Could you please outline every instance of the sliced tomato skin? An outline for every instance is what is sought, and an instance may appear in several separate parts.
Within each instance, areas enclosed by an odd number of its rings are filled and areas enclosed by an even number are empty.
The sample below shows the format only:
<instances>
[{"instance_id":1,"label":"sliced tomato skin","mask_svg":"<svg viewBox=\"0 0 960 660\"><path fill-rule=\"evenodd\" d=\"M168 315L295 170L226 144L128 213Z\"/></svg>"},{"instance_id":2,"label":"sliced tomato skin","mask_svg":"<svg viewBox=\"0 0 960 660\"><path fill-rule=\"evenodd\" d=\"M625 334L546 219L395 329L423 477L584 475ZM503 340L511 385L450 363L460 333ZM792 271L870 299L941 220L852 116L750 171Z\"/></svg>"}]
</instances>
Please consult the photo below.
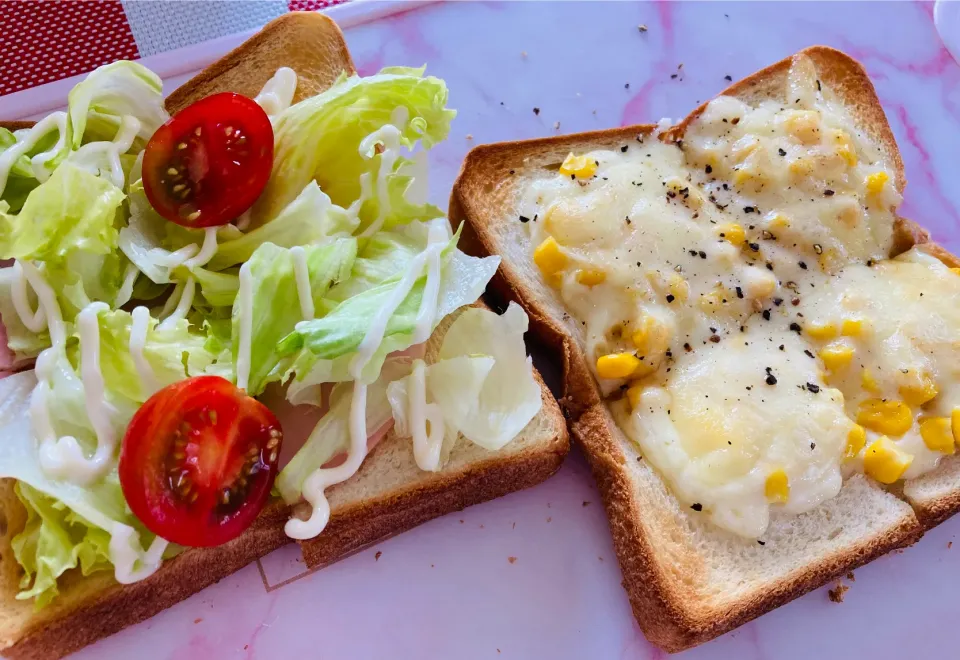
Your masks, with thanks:
<instances>
[{"instance_id":1,"label":"sliced tomato skin","mask_svg":"<svg viewBox=\"0 0 960 660\"><path fill-rule=\"evenodd\" d=\"M132 511L149 530L176 544L194 547L218 546L237 537L252 524L268 499L277 472L282 434L279 422L270 410L225 379L217 376L198 376L175 383L157 392L137 411L126 431L120 453L119 477L125 497Z\"/></svg>"},{"instance_id":2,"label":"sliced tomato skin","mask_svg":"<svg viewBox=\"0 0 960 660\"><path fill-rule=\"evenodd\" d=\"M165 219L187 227L200 228L226 224L236 219L252 206L267 184L273 163L274 136L270 119L259 105L250 98L229 91L207 97L189 106L170 119L155 132L148 143L144 154L142 173L144 190L151 205Z\"/></svg>"}]
</instances>

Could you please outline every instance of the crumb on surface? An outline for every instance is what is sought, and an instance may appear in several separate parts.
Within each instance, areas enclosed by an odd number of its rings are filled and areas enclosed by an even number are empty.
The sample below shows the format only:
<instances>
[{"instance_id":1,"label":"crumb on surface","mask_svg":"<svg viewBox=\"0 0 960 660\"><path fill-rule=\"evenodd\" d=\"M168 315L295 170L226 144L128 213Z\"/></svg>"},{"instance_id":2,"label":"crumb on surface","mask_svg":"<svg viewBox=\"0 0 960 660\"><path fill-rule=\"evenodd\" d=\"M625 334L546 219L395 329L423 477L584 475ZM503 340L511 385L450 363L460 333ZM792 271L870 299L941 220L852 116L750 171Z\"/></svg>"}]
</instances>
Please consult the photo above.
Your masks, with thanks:
<instances>
[{"instance_id":1,"label":"crumb on surface","mask_svg":"<svg viewBox=\"0 0 960 660\"><path fill-rule=\"evenodd\" d=\"M554 128L557 129L561 128L560 127L560 122L558 121L557 120L554 124Z\"/></svg>"},{"instance_id":2,"label":"crumb on surface","mask_svg":"<svg viewBox=\"0 0 960 660\"><path fill-rule=\"evenodd\" d=\"M517 558L518 557L513 556L509 556L507 559L510 564L514 564L516 562Z\"/></svg>"},{"instance_id":3,"label":"crumb on surface","mask_svg":"<svg viewBox=\"0 0 960 660\"><path fill-rule=\"evenodd\" d=\"M375 561L378 561L381 556L382 556L382 552L381 551L377 551L375 554Z\"/></svg>"},{"instance_id":4,"label":"crumb on surface","mask_svg":"<svg viewBox=\"0 0 960 660\"><path fill-rule=\"evenodd\" d=\"M640 24L638 27L638 31L641 33L644 33L648 31L648 27L644 24Z\"/></svg>"},{"instance_id":5,"label":"crumb on surface","mask_svg":"<svg viewBox=\"0 0 960 660\"><path fill-rule=\"evenodd\" d=\"M853 572L852 571L847 573L846 577L849 581L854 582L855 582L855 576Z\"/></svg>"},{"instance_id":6,"label":"crumb on surface","mask_svg":"<svg viewBox=\"0 0 960 660\"><path fill-rule=\"evenodd\" d=\"M844 600L844 593L849 590L849 587L843 584L838 582L835 588L828 590L828 596L830 601L836 603L842 603Z\"/></svg>"},{"instance_id":7,"label":"crumb on surface","mask_svg":"<svg viewBox=\"0 0 960 660\"><path fill-rule=\"evenodd\" d=\"M547 523L550 523L552 521L552 517L547 517L546 520Z\"/></svg>"},{"instance_id":8,"label":"crumb on surface","mask_svg":"<svg viewBox=\"0 0 960 660\"><path fill-rule=\"evenodd\" d=\"M585 507L590 505L592 503L589 501L583 501L582 503L582 507Z\"/></svg>"},{"instance_id":9,"label":"crumb on surface","mask_svg":"<svg viewBox=\"0 0 960 660\"><path fill-rule=\"evenodd\" d=\"M467 140L472 140L473 138L472 134L467 134L466 137Z\"/></svg>"},{"instance_id":10,"label":"crumb on surface","mask_svg":"<svg viewBox=\"0 0 960 660\"><path fill-rule=\"evenodd\" d=\"M951 541L949 541L947 545L947 547L949 550L952 546L953 542Z\"/></svg>"},{"instance_id":11,"label":"crumb on surface","mask_svg":"<svg viewBox=\"0 0 960 660\"><path fill-rule=\"evenodd\" d=\"M194 624L197 624L203 621L203 619L201 618L197 618L194 620Z\"/></svg>"}]
</instances>

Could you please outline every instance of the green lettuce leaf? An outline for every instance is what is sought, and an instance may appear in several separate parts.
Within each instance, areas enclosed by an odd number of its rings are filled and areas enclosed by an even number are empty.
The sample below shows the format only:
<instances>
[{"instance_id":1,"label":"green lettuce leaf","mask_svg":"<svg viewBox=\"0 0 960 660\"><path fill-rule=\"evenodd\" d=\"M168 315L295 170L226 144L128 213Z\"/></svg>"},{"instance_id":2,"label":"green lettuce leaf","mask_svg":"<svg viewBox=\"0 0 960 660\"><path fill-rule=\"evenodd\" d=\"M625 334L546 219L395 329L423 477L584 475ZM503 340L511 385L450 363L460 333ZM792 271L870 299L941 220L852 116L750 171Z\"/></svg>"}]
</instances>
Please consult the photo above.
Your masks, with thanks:
<instances>
[{"instance_id":1,"label":"green lettuce leaf","mask_svg":"<svg viewBox=\"0 0 960 660\"><path fill-rule=\"evenodd\" d=\"M275 370L280 357L277 351L278 342L293 330L297 324L303 319L294 269L294 261L290 250L265 242L254 253L245 266L249 270L252 283L252 324L250 372L247 390L252 396L261 393L266 384L281 377ZM318 305L333 284L349 276L356 255L357 243L354 238L340 238L324 244L309 245L302 248L307 266L314 306ZM234 304L232 321L232 342L234 362L237 356L240 312L239 304Z\"/></svg>"},{"instance_id":2,"label":"green lettuce leaf","mask_svg":"<svg viewBox=\"0 0 960 660\"><path fill-rule=\"evenodd\" d=\"M361 141L391 122L400 130L399 143L410 149L420 140L427 149L446 137L455 112L446 108L447 89L443 81L433 77L423 77L423 69L392 68L373 76L344 78L322 93L292 106L280 115L275 125L275 157L272 175L265 191L254 207L253 226L269 223L314 179L336 205L346 208L361 196L361 174L378 171L380 155L366 158L360 154ZM399 170L408 160L396 164L390 176L398 177L397 181L385 182L392 199L410 184ZM369 224L374 208L362 209L361 220ZM441 215L431 210L416 214L420 217ZM370 180L371 190L377 190L377 182Z\"/></svg>"}]
</instances>

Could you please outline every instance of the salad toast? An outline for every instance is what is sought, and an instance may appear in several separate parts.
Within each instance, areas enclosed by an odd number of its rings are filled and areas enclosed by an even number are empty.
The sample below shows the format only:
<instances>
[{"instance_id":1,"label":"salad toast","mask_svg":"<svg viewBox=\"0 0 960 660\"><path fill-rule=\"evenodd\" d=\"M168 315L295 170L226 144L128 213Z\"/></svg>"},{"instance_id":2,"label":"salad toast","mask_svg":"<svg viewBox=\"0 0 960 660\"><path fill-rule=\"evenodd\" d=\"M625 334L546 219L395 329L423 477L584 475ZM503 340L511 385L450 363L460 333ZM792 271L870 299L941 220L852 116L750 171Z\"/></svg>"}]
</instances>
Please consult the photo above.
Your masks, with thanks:
<instances>
[{"instance_id":1,"label":"salad toast","mask_svg":"<svg viewBox=\"0 0 960 660\"><path fill-rule=\"evenodd\" d=\"M913 544L928 527L958 511L958 463L950 427L955 394L949 356L955 331L948 328L959 294L955 257L931 242L923 228L895 214L905 182L901 157L872 86L860 64L834 49L814 46L734 84L682 121L475 147L466 158L451 195L450 217L465 220L464 246L472 255L499 254L504 261L491 286L499 299L517 301L528 311L535 336L554 351L564 368L564 406L574 435L587 453L606 507L626 589L639 624L650 641L672 653L708 641L891 550ZM918 310L904 302L925 300L932 306Z\"/></svg>"},{"instance_id":2,"label":"salad toast","mask_svg":"<svg viewBox=\"0 0 960 660\"><path fill-rule=\"evenodd\" d=\"M218 544L202 543L208 547L189 547L184 543L161 562L152 551L155 546L164 552L159 534L148 549L145 541L131 543L138 554L119 584L114 570L118 555L114 546L121 523L88 519L97 511L78 513L72 504L63 505L53 493L67 492L54 485L48 492L31 482L29 489L22 484L22 470L9 455L1 460L7 477L0 482L0 510L3 514L0 566L3 595L0 618L0 642L5 656L20 658L58 658L159 612L290 541L291 515L302 523L312 519L311 504L305 503L301 492L305 479L318 474L345 476L336 462L358 463L349 478L333 480L326 489L327 500L320 488L320 498L329 505L329 527L314 524L313 531L322 530L320 534L297 533L308 566L327 564L363 547L443 514L538 483L557 471L568 449L567 430L559 409L541 380L523 356L509 370L513 379L531 385L523 393L513 392L527 407L518 416L507 409L486 410L517 431L490 444L470 411L460 410L457 419L447 417L445 402L426 402L427 412L443 412L443 420L428 417L442 430L446 421L446 434L435 440L428 435L427 460L415 455L409 435L416 434L415 397L407 391L416 385L415 371L425 375L427 398L434 378L441 384L444 369L460 368L474 385L473 398L484 400L484 376L492 382L504 361L499 357L477 358L486 351L477 349L474 326L512 346L510 356L515 360L526 318L517 308L498 318L475 299L482 290L481 275L473 271L492 272L497 265L459 257L454 247L439 253L439 311L434 312L433 323L426 325L428 340L419 344L414 341L423 324L393 328L396 318L387 321L384 342L396 339L388 352L386 345L372 358L384 365L382 374L365 372L354 381L354 395L361 389L367 401L368 421L374 406L376 423L367 426L381 437L372 436L358 453L343 422L354 405L348 389L352 374L331 375L329 369L344 371L349 353L340 360L318 360L302 345L326 336L319 332L313 335L294 329L295 319L282 331L260 328L256 310L270 304L270 297L299 310L305 305L300 282L295 282L297 251L307 252L309 285L314 284L312 299L317 308L300 323L322 322L336 318L336 311L371 289L395 287L402 274L382 273L383 266L397 266L376 262L377 250L395 249L394 240L407 251L396 254L401 263L417 259L418 241L451 240L449 224L420 199L409 200L405 189L414 177L404 169L399 195L392 199L395 208L394 229L412 228L398 239L386 231L380 233L370 227L371 213L361 201L355 214L362 224L354 233L367 235L353 239L350 229L333 236L318 235L305 214L303 230L271 235L252 251L243 247L240 271L224 257L225 247L270 227L272 210L255 208L249 212L254 218L243 237L230 225L210 230L191 229L199 238L191 255L207 245L205 238L213 233L220 244L208 266L193 267L189 275L181 271L179 283L172 267L166 288L153 303L139 304L153 315L169 315L172 304L162 305L165 296L180 296L177 308L189 308L183 301L185 289L196 289L195 303L188 313L191 319L176 319L176 329L204 359L205 367L195 369L185 347L178 377L159 376L157 346L151 347L164 321L148 321L145 352L155 379L190 382L198 378L218 378L230 383L238 382L237 347L236 325L243 325L244 310L230 314L231 301L237 295L243 296L245 271L252 282L253 331L246 343L251 356L246 385L237 396L256 390L282 421L282 433L272 431L246 480L275 463L277 451L268 457L270 446L278 450L279 439L284 438L279 466L289 459L300 462L275 484L284 497L268 496L257 516L241 533ZM365 79L350 78L355 70L338 27L323 15L291 13L272 22L263 31L171 94L165 108L172 114L227 90L259 101L272 119L279 149L284 115L288 107L297 108L296 102L318 98L330 87L364 92ZM11 353L5 368L16 373L0 379L0 408L3 412L1 434L6 438L33 436L35 423L30 410L40 383L30 368L41 346L27 346L35 338L17 323L18 316L7 298L7 307L0 303ZM153 296L159 287L140 267L155 275L154 263L130 261L129 254L140 259L151 250L176 251L177 244L148 246L146 253L122 249L127 222L118 214L121 247L113 252L120 253L134 282L130 303L114 304L113 300L90 294L87 306L103 304L85 313L100 327L101 357L116 349L106 343L108 319L129 323L141 296ZM354 250L360 266L342 265L324 291L350 284L349 292L324 301L317 293L314 264L319 263L318 250L330 248L326 255L338 258L341 249ZM257 377L257 351L280 339L300 345L297 353L291 348L284 364L290 370L279 378L260 378L258 386L249 379ZM72 363L63 365L65 372L83 376L80 383L89 384L80 353L89 335L83 335L84 321L78 313L74 322L66 324L68 339L63 343ZM123 186L131 209L144 209L148 203L135 185L137 162L123 160ZM15 236L17 212L29 207L31 196L44 185L37 179L25 197L0 203ZM426 92L439 94L428 99L430 119L450 120L443 106L446 94L441 82L425 78L432 87ZM319 217L332 208L337 220L343 220L349 212L315 194L326 186L324 182L314 191L310 173L295 185L304 186L321 202L314 212ZM31 262L52 281L56 263L21 254L3 254L17 258L17 265L1 274L8 276L15 267L27 271ZM398 124L411 117L412 132L434 129L412 108L401 118L388 107L379 124L391 121ZM417 86L423 71L393 69L371 84L394 82ZM53 548L45 538L67 544L55 561L57 568L41 577L45 548ZM29 124L18 122L3 125L18 142L27 136ZM216 337L211 330L206 337L195 334L197 326L206 328L221 324L227 329ZM283 399L291 395L286 386L301 382L296 407ZM289 366L297 359L309 364L312 382L298 381L308 370ZM384 137L373 140L370 156L376 159L384 150ZM289 198L276 202L278 211L299 201L297 189ZM377 324L375 318L360 319L359 340L367 339L364 324ZM429 288L430 273L414 283L414 292ZM151 534L141 530L127 503L125 517L143 535ZM129 420L129 413L110 420L122 431ZM358 135L340 148L356 150L363 135ZM132 343L134 328L121 329L121 338ZM154 399L150 398L134 415L133 425ZM43 337L40 344L52 340L53 350L57 350L54 328L50 327L51 338ZM456 341L444 342L448 330L455 326ZM402 435L394 426L396 416L405 421ZM70 301L60 300L60 307L66 320ZM446 130L440 126L429 139L441 139ZM137 105L119 103L122 131L124 109ZM110 98L104 98L98 112L105 115ZM106 382L106 399L113 404L110 382ZM326 125L324 137L336 133L337 127ZM407 160L400 155L396 161L396 173ZM38 165L43 160L28 152L26 157ZM116 479L116 462L105 480ZM269 270L286 261L287 271ZM138 137L130 151L144 148ZM27 299L35 306L39 302L32 291ZM461 272L473 277L474 281L457 279ZM69 169L71 155L57 169ZM344 193L343 206L351 204L350 193ZM409 294L397 310L408 309ZM107 168L100 165L98 178L105 177ZM504 428L488 427L491 437ZM42 482L43 470L30 472ZM291 72L284 78L275 73L280 69ZM218 303L227 313L216 317ZM469 356L460 357L459 349L469 349ZM467 440L463 434L479 439L481 444ZM471 319L455 325L465 313ZM15 167L10 175L12 182L19 173ZM401 211L412 214L412 218L400 218ZM256 267L266 276L258 281ZM469 314L457 308L467 303ZM280 189L275 200L288 194ZM100 482L94 480L92 488L100 489ZM151 221L161 223L162 218L151 216ZM226 285L226 291L218 291L217 285ZM115 496L119 494L119 485L113 485ZM257 251L264 251L264 257L258 260ZM178 231L171 225L168 236ZM323 330L329 334L333 321ZM130 373L144 374L139 367ZM216 427L215 413L209 420ZM158 85L150 94L160 94ZM56 282L50 285L60 295ZM274 288L265 291L266 281ZM233 303L234 307L242 308L244 303ZM244 344L242 327L239 342ZM11 295L8 288L0 296ZM58 383L51 378L53 390ZM279 178L274 170L273 183ZM297 447L298 439L306 448ZM229 493L223 492L224 504ZM267 424L264 429L278 429Z\"/></svg>"}]
</instances>

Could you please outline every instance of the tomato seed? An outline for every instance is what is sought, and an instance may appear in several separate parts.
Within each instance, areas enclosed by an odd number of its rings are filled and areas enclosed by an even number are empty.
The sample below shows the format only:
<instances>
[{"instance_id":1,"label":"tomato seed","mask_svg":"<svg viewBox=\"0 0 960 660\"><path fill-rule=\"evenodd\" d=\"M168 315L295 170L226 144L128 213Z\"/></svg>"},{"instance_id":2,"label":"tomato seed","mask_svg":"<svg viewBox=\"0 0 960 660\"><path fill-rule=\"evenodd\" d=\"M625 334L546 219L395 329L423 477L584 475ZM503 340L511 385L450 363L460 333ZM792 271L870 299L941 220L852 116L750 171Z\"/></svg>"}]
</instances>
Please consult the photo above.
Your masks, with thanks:
<instances>
[{"instance_id":1,"label":"tomato seed","mask_svg":"<svg viewBox=\"0 0 960 660\"><path fill-rule=\"evenodd\" d=\"M177 149L180 150L184 150L186 149L188 145L187 144L182 142L177 145Z\"/></svg>"},{"instance_id":2,"label":"tomato seed","mask_svg":"<svg viewBox=\"0 0 960 660\"><path fill-rule=\"evenodd\" d=\"M208 414L209 419L212 424L216 425L218 417L217 416L217 412L214 410L210 410Z\"/></svg>"}]
</instances>

